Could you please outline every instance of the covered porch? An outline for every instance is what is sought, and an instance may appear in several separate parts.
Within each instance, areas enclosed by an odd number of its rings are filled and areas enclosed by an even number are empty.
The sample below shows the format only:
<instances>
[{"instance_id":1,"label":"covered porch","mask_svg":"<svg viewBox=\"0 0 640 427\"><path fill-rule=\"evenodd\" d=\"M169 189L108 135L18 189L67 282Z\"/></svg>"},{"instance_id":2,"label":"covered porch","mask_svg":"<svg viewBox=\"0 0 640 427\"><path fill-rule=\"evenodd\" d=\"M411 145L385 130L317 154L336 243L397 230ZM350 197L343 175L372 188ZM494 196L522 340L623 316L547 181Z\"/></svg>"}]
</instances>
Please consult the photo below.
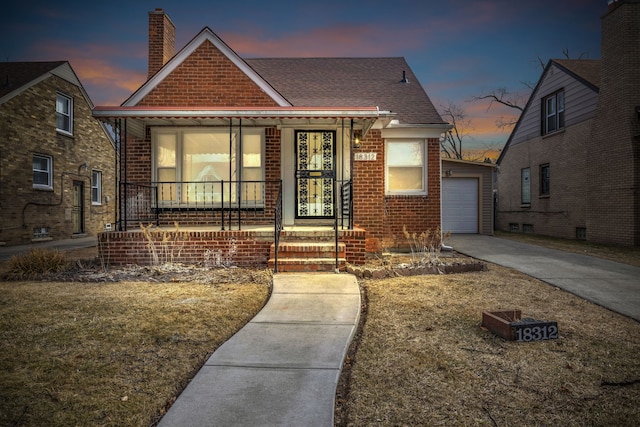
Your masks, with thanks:
<instances>
[{"instance_id":1,"label":"covered porch","mask_svg":"<svg viewBox=\"0 0 640 427\"><path fill-rule=\"evenodd\" d=\"M272 107L259 110L233 109L117 107L95 107L94 116L112 125L119 150L118 218L112 229L99 235L100 256L107 264L173 262L245 266L268 265L278 271L284 257L326 258L331 270L343 268L346 263L364 264L366 248L366 230L354 228L353 183L353 149L378 120L389 120L393 115L373 107L345 108L316 108Z\"/></svg>"}]
</instances>

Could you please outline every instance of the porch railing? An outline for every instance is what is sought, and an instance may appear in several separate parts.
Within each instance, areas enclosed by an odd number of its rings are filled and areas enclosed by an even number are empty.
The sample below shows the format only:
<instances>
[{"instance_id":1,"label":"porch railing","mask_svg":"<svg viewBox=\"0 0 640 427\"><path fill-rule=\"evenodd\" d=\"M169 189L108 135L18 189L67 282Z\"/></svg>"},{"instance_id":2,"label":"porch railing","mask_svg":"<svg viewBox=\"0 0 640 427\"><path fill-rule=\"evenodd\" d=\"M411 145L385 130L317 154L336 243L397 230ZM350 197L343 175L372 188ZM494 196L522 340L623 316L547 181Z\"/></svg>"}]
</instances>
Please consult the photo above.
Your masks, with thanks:
<instances>
[{"instance_id":1,"label":"porch railing","mask_svg":"<svg viewBox=\"0 0 640 427\"><path fill-rule=\"evenodd\" d=\"M281 180L279 186L274 211L274 272L277 273L278 271L278 259L279 243L281 232L283 229L282 206L282 184Z\"/></svg>"},{"instance_id":2,"label":"porch railing","mask_svg":"<svg viewBox=\"0 0 640 427\"><path fill-rule=\"evenodd\" d=\"M126 231L127 222L142 223L153 223L159 226L159 221L157 205L158 197L158 188L150 184L142 184L120 183L120 197L121 205L120 209L119 228Z\"/></svg>"},{"instance_id":3,"label":"porch railing","mask_svg":"<svg viewBox=\"0 0 640 427\"><path fill-rule=\"evenodd\" d=\"M207 219L201 218L199 222L210 223L220 223L222 230L236 224L239 230L244 222L254 220L270 223L273 219L271 212L281 181L277 181L216 181L121 183L121 207L119 223L121 230L126 230L128 224L142 222L152 222L159 226L161 214L185 215L198 213L202 215L211 214Z\"/></svg>"},{"instance_id":4,"label":"porch railing","mask_svg":"<svg viewBox=\"0 0 640 427\"><path fill-rule=\"evenodd\" d=\"M342 229L349 229L353 228L353 197L352 192L353 188L352 181L350 180L348 181L338 182L339 186L340 203L339 214L339 224Z\"/></svg>"}]
</instances>

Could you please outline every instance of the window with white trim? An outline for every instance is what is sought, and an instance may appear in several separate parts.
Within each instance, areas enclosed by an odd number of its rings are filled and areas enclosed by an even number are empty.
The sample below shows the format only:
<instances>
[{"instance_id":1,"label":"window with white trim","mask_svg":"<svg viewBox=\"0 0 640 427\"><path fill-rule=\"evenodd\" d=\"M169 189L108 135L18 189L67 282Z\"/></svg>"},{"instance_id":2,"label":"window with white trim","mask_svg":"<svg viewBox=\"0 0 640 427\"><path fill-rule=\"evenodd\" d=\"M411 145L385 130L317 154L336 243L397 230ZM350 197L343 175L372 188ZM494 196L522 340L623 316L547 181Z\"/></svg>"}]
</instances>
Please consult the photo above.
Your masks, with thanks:
<instances>
[{"instance_id":1,"label":"window with white trim","mask_svg":"<svg viewBox=\"0 0 640 427\"><path fill-rule=\"evenodd\" d=\"M565 110L564 95L564 91L562 90L548 96L543 99L543 134L546 134L554 132L564 128L564 114Z\"/></svg>"},{"instance_id":2,"label":"window with white trim","mask_svg":"<svg viewBox=\"0 0 640 427\"><path fill-rule=\"evenodd\" d=\"M387 194L408 195L427 195L427 173L426 169L427 161L427 148L424 140L402 141L398 141L386 140L385 145L385 189Z\"/></svg>"},{"instance_id":3,"label":"window with white trim","mask_svg":"<svg viewBox=\"0 0 640 427\"><path fill-rule=\"evenodd\" d=\"M53 189L52 157L46 155L34 154L32 159L33 177L33 188L42 189Z\"/></svg>"},{"instance_id":4,"label":"window with white trim","mask_svg":"<svg viewBox=\"0 0 640 427\"><path fill-rule=\"evenodd\" d=\"M56 100L56 129L61 132L69 134L73 134L73 98L69 96L65 95L61 93L57 93Z\"/></svg>"},{"instance_id":5,"label":"window with white trim","mask_svg":"<svg viewBox=\"0 0 640 427\"><path fill-rule=\"evenodd\" d=\"M93 205L102 205L102 172L98 170L92 170L91 187L91 200Z\"/></svg>"},{"instance_id":6,"label":"window with white trim","mask_svg":"<svg viewBox=\"0 0 640 427\"><path fill-rule=\"evenodd\" d=\"M178 204L223 203L236 203L240 197L244 204L255 206L264 203L264 129L242 129L242 145L238 144L240 132L236 129L230 133L228 129L206 128L205 129L159 130L154 131L152 138L154 150L154 177L158 187L158 199L166 205ZM242 150L242 155L237 154Z\"/></svg>"}]
</instances>

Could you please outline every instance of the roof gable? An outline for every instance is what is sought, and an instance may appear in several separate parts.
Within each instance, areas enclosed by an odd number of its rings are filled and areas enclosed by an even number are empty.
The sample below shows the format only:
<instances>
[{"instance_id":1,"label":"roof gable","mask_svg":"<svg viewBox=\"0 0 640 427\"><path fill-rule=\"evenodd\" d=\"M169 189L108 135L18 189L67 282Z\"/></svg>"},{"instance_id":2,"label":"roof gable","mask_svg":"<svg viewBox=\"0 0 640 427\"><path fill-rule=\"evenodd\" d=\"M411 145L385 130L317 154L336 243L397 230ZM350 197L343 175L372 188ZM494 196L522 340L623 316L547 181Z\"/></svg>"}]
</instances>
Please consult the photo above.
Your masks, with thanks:
<instances>
[{"instance_id":1,"label":"roof gable","mask_svg":"<svg viewBox=\"0 0 640 427\"><path fill-rule=\"evenodd\" d=\"M601 69L600 60L579 60L557 59L551 61L576 78L596 91L599 91L600 81L600 71Z\"/></svg>"},{"instance_id":2,"label":"roof gable","mask_svg":"<svg viewBox=\"0 0 640 427\"><path fill-rule=\"evenodd\" d=\"M81 83L67 61L52 61L48 62L6 62L0 63L0 104L5 102L52 75L56 75L82 88ZM85 97L91 106L91 103L83 88L82 90Z\"/></svg>"},{"instance_id":3,"label":"roof gable","mask_svg":"<svg viewBox=\"0 0 640 427\"><path fill-rule=\"evenodd\" d=\"M565 90L565 104L567 108L565 115L565 123L567 127L586 118L592 117L597 106L597 98L599 90L600 66L600 60L550 60L547 64L508 139L496 163L501 163L510 146L521 142L525 142L535 137L541 136L541 99L557 90ZM589 95L570 98L572 94L578 92Z\"/></svg>"},{"instance_id":4,"label":"roof gable","mask_svg":"<svg viewBox=\"0 0 640 427\"><path fill-rule=\"evenodd\" d=\"M204 29L124 102L122 106L151 105L164 105L199 106L209 105L227 106L252 105L291 106L289 102L258 74L216 35L208 27ZM175 97L175 87L179 82L182 98L177 104L167 99L168 93L173 89ZM242 89L244 97L239 96L238 89ZM184 78L190 79L188 85L184 84ZM240 82L242 88L237 87Z\"/></svg>"}]
</instances>

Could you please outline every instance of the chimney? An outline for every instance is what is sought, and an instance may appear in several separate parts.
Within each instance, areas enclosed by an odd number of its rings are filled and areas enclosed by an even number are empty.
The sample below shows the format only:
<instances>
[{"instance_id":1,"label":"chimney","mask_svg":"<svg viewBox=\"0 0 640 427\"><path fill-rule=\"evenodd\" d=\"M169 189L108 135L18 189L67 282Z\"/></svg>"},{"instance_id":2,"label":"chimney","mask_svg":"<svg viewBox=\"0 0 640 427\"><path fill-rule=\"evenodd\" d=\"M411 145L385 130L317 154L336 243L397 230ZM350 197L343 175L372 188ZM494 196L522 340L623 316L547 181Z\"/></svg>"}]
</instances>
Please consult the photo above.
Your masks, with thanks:
<instances>
[{"instance_id":1,"label":"chimney","mask_svg":"<svg viewBox=\"0 0 640 427\"><path fill-rule=\"evenodd\" d=\"M172 58L175 52L175 26L167 14L160 8L156 8L155 11L149 12L149 29L148 74L148 78L151 78L168 60Z\"/></svg>"}]
</instances>

